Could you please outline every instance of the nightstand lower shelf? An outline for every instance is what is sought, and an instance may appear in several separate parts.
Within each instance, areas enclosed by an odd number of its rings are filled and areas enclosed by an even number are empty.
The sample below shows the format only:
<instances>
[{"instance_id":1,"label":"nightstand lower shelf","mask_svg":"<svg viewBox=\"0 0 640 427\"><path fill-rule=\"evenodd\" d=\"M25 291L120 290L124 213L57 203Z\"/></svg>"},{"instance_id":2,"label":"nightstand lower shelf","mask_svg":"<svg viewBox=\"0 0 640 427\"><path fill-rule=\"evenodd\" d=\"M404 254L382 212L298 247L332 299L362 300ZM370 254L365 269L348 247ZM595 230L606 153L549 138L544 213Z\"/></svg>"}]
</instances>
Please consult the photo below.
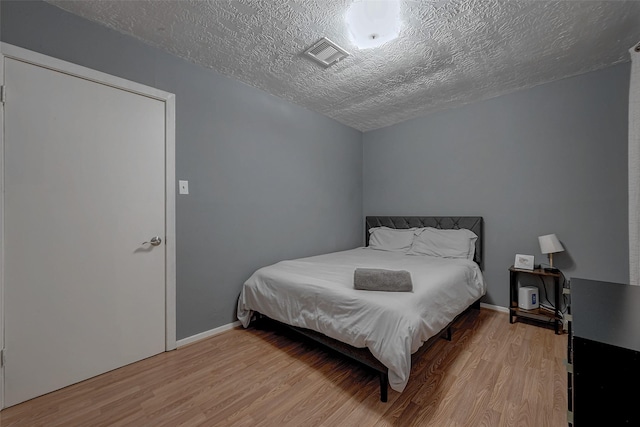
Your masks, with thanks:
<instances>
[{"instance_id":1,"label":"nightstand lower shelf","mask_svg":"<svg viewBox=\"0 0 640 427\"><path fill-rule=\"evenodd\" d=\"M553 310L543 308L539 308L528 310L522 309L516 306L512 306L510 309L510 323L514 323L513 317L519 317L531 319L541 321L548 322L561 321L563 317L554 315Z\"/></svg>"},{"instance_id":2,"label":"nightstand lower shelf","mask_svg":"<svg viewBox=\"0 0 640 427\"><path fill-rule=\"evenodd\" d=\"M527 319L548 324L553 322L556 335L560 333L560 329L563 319L559 309L560 305L560 283L561 273L548 272L541 269L531 270L527 270L517 269L512 266L509 270L510 274L510 295L509 320L512 324L519 318ZM522 309L518 305L517 297L518 293L518 275L521 274L535 276L542 278L552 278L554 285L553 295L554 299L555 309L538 308L529 310Z\"/></svg>"}]
</instances>

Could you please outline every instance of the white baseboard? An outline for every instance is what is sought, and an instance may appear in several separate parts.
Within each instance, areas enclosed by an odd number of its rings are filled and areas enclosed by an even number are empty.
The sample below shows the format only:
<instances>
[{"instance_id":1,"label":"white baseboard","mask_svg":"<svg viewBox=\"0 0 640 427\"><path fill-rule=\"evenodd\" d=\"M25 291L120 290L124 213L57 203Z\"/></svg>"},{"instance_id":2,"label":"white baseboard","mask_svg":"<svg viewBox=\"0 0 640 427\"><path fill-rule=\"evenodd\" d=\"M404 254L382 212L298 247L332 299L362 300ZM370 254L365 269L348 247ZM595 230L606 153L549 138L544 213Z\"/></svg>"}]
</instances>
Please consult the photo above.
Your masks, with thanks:
<instances>
[{"instance_id":1,"label":"white baseboard","mask_svg":"<svg viewBox=\"0 0 640 427\"><path fill-rule=\"evenodd\" d=\"M481 308L485 308L491 310L500 312L505 313L509 313L509 309L506 307L499 306L483 303L481 302L480 304Z\"/></svg>"},{"instance_id":2,"label":"white baseboard","mask_svg":"<svg viewBox=\"0 0 640 427\"><path fill-rule=\"evenodd\" d=\"M235 328L241 325L240 321L235 321L235 322L225 325L191 336L177 341L176 344L178 348L210 337L221 333Z\"/></svg>"}]
</instances>

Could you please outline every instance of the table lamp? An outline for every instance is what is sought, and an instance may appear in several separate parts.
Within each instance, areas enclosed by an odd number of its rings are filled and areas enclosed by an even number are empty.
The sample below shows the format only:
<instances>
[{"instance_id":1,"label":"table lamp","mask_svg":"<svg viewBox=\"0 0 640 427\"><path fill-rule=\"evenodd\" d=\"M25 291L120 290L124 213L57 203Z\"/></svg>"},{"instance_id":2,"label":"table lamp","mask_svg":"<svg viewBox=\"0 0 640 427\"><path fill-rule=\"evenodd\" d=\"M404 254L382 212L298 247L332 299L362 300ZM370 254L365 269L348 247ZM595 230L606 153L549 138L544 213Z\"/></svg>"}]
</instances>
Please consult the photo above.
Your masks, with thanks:
<instances>
[{"instance_id":1,"label":"table lamp","mask_svg":"<svg viewBox=\"0 0 640 427\"><path fill-rule=\"evenodd\" d=\"M543 270L550 272L559 272L559 270L553 266L553 253L564 252L564 247L560 242L555 234L550 234L548 235L540 236L538 237L541 250L542 254L548 254L550 267Z\"/></svg>"}]
</instances>

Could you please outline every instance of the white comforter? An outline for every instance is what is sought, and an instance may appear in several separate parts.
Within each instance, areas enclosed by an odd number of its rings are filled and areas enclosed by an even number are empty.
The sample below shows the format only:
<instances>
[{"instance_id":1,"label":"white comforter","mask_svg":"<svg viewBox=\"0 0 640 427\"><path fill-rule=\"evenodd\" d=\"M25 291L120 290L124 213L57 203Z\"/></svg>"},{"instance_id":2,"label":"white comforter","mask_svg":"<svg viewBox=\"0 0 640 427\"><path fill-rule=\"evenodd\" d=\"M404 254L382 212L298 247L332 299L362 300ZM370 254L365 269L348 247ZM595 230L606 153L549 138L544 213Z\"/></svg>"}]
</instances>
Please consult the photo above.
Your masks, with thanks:
<instances>
[{"instance_id":1,"label":"white comforter","mask_svg":"<svg viewBox=\"0 0 640 427\"><path fill-rule=\"evenodd\" d=\"M351 250L295 260L284 261L259 269L245 283L239 298L237 315L244 327L248 326L254 310L286 324L314 330L335 339L359 348L367 347L376 358L389 368L389 384L395 391L402 391L407 384L411 367L411 356L424 342L441 330L454 318L485 293L486 287L480 270L476 263L467 260L408 255L365 248ZM354 271L356 267L408 270L412 275L413 292L388 292L355 290L353 286Z\"/></svg>"}]
</instances>

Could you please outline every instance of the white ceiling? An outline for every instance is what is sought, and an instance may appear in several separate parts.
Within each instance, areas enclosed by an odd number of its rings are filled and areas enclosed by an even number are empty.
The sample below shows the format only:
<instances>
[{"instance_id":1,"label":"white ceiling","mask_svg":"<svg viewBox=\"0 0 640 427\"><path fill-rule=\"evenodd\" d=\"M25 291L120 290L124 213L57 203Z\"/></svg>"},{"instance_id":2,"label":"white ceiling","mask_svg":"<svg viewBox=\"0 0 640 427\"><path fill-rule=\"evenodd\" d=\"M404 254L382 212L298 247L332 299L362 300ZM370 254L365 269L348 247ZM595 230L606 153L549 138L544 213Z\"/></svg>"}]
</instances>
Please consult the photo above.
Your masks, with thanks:
<instances>
[{"instance_id":1,"label":"white ceiling","mask_svg":"<svg viewBox=\"0 0 640 427\"><path fill-rule=\"evenodd\" d=\"M628 49L640 40L640 1L406 0L402 4L402 30L398 38L376 49L360 50L350 41L344 17L351 0L141 0L131 1L109 0L75 1L49 0L56 6L142 40L180 57L209 68L363 131L379 128L442 109L496 96L524 88L609 66L629 59ZM325 69L300 54L324 35L352 53L344 61Z\"/></svg>"}]
</instances>

